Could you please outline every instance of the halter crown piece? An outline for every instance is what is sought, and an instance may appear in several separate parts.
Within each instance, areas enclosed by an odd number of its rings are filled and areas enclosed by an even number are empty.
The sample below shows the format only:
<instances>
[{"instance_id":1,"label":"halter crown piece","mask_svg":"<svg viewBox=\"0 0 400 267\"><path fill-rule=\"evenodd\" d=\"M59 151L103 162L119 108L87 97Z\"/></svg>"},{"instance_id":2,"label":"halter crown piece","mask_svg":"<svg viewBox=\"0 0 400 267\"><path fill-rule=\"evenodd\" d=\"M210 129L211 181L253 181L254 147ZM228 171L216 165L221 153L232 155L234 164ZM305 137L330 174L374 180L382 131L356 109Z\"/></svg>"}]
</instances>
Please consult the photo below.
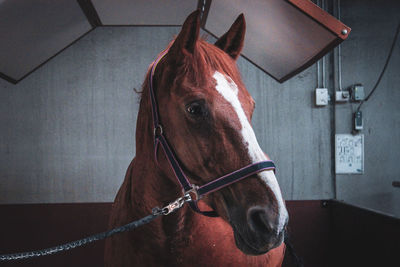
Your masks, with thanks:
<instances>
[{"instance_id":1,"label":"halter crown piece","mask_svg":"<svg viewBox=\"0 0 400 267\"><path fill-rule=\"evenodd\" d=\"M242 168L218 178L201 186L191 184L181 167L175 156L164 135L162 126L161 125L159 119L158 107L153 86L153 79L156 67L161 60L167 53L169 49L165 49L152 64L151 71L149 77L149 81L150 99L152 111L154 130L154 142L155 150L154 154L156 162L157 160L157 153L159 145L162 147L169 164L181 186L184 196L189 195L193 195L196 197L187 202L194 211L210 217L218 217L218 214L214 211L201 211L198 207L197 202L205 195L214 192L259 172L267 170L275 170L275 164L271 161L262 161L248 165Z\"/></svg>"}]
</instances>

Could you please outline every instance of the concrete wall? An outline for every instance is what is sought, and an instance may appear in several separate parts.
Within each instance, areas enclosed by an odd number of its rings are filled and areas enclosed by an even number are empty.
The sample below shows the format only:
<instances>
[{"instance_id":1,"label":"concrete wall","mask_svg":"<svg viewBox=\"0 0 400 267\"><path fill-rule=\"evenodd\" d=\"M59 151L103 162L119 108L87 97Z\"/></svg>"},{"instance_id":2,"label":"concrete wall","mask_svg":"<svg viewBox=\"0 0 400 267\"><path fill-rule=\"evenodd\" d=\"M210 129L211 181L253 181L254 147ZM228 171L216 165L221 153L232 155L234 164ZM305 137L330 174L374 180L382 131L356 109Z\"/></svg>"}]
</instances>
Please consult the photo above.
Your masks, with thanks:
<instances>
[{"instance_id":1,"label":"concrete wall","mask_svg":"<svg viewBox=\"0 0 400 267\"><path fill-rule=\"evenodd\" d=\"M15 86L0 79L0 203L75 202L112 201L121 183L130 160L134 157L135 146L134 139L138 99L132 88L140 88L149 64L180 29L176 27L111 27L96 29ZM336 105L320 108L315 107L313 95L317 84L316 64L281 85L241 57L238 62L245 84L256 101L256 110L253 123L260 145L278 165L278 177L285 199L322 199L336 197L357 204L374 208L388 212L400 214L394 203L399 203L399 193L391 185L391 181L399 178L400 119L399 108L399 42L380 87L363 109L365 117L365 175L333 175L332 137L334 133L350 133L352 112L357 107L350 104ZM363 83L368 93L378 76L388 51L398 17L399 4L394 1L381 1L387 4L368 1L373 8L364 1L342 1L342 20L353 29L349 39L342 45L343 63L343 83L345 87L357 82ZM337 88L334 53L327 56L327 83L331 93Z\"/></svg>"},{"instance_id":2,"label":"concrete wall","mask_svg":"<svg viewBox=\"0 0 400 267\"><path fill-rule=\"evenodd\" d=\"M127 167L134 155L135 147L134 138L138 105L138 98L133 88L140 88L148 66L156 54L165 47L174 34L178 33L178 28L98 28L53 59L17 85L13 85L0 80L0 119L1 123L0 160L0 203L112 201L125 173Z\"/></svg>"}]
</instances>

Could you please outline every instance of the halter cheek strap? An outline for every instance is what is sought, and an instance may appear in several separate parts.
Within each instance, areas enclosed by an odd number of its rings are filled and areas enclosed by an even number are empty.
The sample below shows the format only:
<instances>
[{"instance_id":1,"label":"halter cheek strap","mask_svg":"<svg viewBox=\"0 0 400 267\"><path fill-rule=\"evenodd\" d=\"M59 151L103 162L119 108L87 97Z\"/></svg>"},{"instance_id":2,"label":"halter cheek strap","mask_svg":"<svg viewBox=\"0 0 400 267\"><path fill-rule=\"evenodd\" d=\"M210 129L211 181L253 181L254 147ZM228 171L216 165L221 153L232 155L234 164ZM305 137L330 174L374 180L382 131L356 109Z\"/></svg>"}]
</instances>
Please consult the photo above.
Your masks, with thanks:
<instances>
[{"instance_id":1,"label":"halter cheek strap","mask_svg":"<svg viewBox=\"0 0 400 267\"><path fill-rule=\"evenodd\" d=\"M149 77L149 82L150 98L153 118L154 132L155 155L155 159L157 162L157 152L160 145L171 167L182 188L184 195L189 194L191 195L193 200L188 202L190 206L194 211L210 217L216 217L219 215L214 211L202 211L198 208L197 201L207 194L214 192L250 176L265 170L275 170L275 164L271 161L263 161L248 165L242 168L218 178L208 183L201 186L198 186L191 183L185 174L175 156L175 155L163 133L163 129L159 121L158 107L153 85L153 79L156 67L159 62L166 54L169 51L165 49L153 63L151 69Z\"/></svg>"}]
</instances>

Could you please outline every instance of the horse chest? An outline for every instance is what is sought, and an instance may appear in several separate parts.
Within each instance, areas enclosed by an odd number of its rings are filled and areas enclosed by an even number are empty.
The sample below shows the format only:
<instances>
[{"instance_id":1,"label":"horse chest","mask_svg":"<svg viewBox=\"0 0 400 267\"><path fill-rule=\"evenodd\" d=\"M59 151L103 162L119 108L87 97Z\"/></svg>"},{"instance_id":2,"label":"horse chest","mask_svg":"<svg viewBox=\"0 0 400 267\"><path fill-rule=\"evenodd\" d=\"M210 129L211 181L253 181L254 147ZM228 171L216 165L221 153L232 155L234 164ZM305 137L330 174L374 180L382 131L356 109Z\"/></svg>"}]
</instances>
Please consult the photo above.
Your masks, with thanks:
<instances>
[{"instance_id":1,"label":"horse chest","mask_svg":"<svg viewBox=\"0 0 400 267\"><path fill-rule=\"evenodd\" d=\"M252 266L275 267L281 266L284 253L284 245L277 248L264 255L258 256L253 256L247 255L242 252L236 247L232 229L226 222L219 218L208 218L203 216L200 216L192 226L190 231L184 231L189 234L185 236L178 235L170 245L170 258L172 258L171 265L182 266L205 266L209 267L218 266Z\"/></svg>"}]
</instances>

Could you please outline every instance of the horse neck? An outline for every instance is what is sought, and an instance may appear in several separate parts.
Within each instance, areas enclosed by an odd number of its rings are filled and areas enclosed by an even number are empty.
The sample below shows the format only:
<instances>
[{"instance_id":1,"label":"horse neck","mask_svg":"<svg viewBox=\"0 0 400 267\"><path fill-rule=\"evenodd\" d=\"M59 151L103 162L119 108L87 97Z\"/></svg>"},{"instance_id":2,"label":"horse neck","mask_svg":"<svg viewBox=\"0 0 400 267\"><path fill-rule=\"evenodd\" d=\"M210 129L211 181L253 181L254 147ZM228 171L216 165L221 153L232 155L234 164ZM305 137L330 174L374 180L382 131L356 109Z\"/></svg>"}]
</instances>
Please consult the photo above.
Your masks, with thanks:
<instances>
[{"instance_id":1,"label":"horse neck","mask_svg":"<svg viewBox=\"0 0 400 267\"><path fill-rule=\"evenodd\" d=\"M151 107L149 99L149 90L147 86L144 87L141 97L139 110L137 119L136 132L136 158L145 158L146 162L154 164L154 151L153 120L151 112Z\"/></svg>"}]
</instances>

